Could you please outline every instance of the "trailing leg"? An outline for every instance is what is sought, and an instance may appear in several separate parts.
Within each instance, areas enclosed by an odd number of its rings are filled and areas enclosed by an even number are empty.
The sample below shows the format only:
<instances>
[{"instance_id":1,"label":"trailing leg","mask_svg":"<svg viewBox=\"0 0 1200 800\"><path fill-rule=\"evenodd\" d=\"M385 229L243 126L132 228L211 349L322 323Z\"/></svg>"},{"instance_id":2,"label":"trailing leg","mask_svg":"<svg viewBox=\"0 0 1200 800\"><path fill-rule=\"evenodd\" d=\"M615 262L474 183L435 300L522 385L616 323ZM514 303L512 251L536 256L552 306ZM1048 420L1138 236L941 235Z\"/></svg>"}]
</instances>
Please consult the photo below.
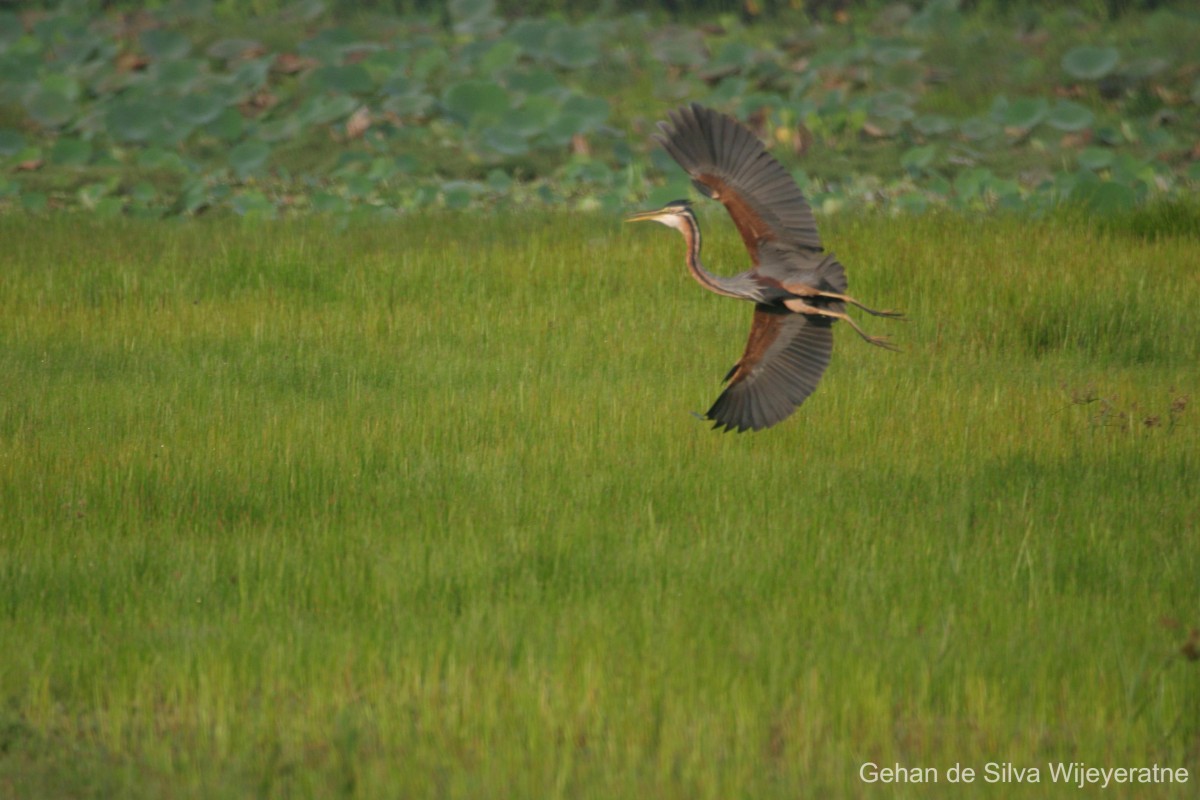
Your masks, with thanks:
<instances>
[{"instance_id":1,"label":"trailing leg","mask_svg":"<svg viewBox=\"0 0 1200 800\"><path fill-rule=\"evenodd\" d=\"M887 340L886 336L872 336L868 334L848 315L844 312L820 308L808 304L801 298L791 298L784 301L785 306L790 310L797 313L822 316L845 321L867 342L885 349L898 350L896 346Z\"/></svg>"}]
</instances>

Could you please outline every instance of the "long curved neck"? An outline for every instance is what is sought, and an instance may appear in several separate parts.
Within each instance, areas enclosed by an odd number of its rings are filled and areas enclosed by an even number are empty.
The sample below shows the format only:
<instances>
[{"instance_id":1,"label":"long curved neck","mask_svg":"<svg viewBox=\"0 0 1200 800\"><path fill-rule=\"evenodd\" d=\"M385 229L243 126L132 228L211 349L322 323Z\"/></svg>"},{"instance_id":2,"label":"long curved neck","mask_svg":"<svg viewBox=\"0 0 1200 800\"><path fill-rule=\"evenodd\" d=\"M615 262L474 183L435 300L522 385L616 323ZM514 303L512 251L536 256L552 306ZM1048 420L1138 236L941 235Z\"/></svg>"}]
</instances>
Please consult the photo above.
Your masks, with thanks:
<instances>
[{"instance_id":1,"label":"long curved neck","mask_svg":"<svg viewBox=\"0 0 1200 800\"><path fill-rule=\"evenodd\" d=\"M692 213L689 211L676 217L679 224L675 225L684 237L687 248L687 267L693 278L705 288L720 295L744 299L756 299L749 296L742 276L722 277L709 272L702 263L700 258L702 238L698 222Z\"/></svg>"}]
</instances>

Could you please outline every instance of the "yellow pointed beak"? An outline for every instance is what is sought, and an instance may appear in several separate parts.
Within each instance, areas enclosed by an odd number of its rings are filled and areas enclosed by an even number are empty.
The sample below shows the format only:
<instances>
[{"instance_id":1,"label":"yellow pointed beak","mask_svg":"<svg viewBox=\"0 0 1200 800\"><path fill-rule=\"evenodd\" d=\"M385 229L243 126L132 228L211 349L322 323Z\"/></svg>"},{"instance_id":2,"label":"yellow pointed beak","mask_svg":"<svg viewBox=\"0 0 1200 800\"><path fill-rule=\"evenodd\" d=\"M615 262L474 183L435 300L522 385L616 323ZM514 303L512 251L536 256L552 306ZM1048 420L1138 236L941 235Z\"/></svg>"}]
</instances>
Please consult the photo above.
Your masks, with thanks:
<instances>
[{"instance_id":1,"label":"yellow pointed beak","mask_svg":"<svg viewBox=\"0 0 1200 800\"><path fill-rule=\"evenodd\" d=\"M646 211L635 213L625 217L624 222L633 222L655 220L663 215L663 211L659 208L654 210Z\"/></svg>"}]
</instances>

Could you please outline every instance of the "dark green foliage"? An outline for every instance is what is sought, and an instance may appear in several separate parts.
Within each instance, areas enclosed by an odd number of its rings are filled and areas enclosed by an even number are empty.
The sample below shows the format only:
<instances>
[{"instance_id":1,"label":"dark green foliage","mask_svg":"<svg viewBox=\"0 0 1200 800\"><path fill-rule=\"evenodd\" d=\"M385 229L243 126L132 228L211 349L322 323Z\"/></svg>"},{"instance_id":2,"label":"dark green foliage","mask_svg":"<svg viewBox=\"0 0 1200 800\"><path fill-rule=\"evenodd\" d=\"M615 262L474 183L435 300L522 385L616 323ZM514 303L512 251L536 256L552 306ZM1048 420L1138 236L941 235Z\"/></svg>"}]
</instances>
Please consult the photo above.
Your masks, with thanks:
<instances>
[{"instance_id":1,"label":"dark green foliage","mask_svg":"<svg viewBox=\"0 0 1200 800\"><path fill-rule=\"evenodd\" d=\"M1042 213L1065 201L1108 213L1193 193L1200 173L1187 132L1200 123L1200 81L1194 75L1199 19L1183 7L1127 15L1118 25L1057 5L1025 5L1021 11L983 4L966 11L950 0L921 4L809 4L806 15L779 5L744 6L742 17L785 20L760 26L731 14L704 26L686 15L676 22L644 14L510 16L490 0L468 0L396 12L385 3L348 10L311 0L285 5L267 0L239 7L198 1L163 4L138 16L69 5L0 20L0 209L85 209L138 216L223 211L392 214L433 205L474 208L554 205L613 210L677 195L683 183L677 170L649 145L652 123L686 100L703 102L747 120L824 211L876 203L907 212L942 206L973 210L1016 209Z\"/></svg>"}]
</instances>

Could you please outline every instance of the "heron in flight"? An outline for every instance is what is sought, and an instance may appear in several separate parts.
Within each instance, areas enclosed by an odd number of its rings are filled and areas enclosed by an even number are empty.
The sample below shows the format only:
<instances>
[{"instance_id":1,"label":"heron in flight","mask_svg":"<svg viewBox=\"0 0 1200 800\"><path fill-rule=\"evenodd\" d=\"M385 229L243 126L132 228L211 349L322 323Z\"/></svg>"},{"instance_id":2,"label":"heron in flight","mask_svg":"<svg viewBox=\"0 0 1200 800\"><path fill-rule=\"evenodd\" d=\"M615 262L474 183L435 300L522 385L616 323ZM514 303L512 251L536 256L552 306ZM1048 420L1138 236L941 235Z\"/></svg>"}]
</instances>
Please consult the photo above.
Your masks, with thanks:
<instances>
[{"instance_id":1,"label":"heron in flight","mask_svg":"<svg viewBox=\"0 0 1200 800\"><path fill-rule=\"evenodd\" d=\"M797 184L750 130L729 116L693 103L670 114L670 122L661 122L655 138L692 178L693 185L705 196L723 203L740 233L752 261L751 269L727 278L710 273L700 261L701 232L688 200L673 201L660 209L633 214L626 221L652 220L679 230L686 243L688 272L711 292L756 303L746 351L725 377L728 385L705 415L718 430L762 430L783 421L814 391L829 362L833 345L831 325L838 320L846 321L866 342L888 349L896 349L886 338L867 335L846 312L847 303L880 317L901 317L899 312L869 308L849 295L844 267L822 247L812 211Z\"/></svg>"}]
</instances>

